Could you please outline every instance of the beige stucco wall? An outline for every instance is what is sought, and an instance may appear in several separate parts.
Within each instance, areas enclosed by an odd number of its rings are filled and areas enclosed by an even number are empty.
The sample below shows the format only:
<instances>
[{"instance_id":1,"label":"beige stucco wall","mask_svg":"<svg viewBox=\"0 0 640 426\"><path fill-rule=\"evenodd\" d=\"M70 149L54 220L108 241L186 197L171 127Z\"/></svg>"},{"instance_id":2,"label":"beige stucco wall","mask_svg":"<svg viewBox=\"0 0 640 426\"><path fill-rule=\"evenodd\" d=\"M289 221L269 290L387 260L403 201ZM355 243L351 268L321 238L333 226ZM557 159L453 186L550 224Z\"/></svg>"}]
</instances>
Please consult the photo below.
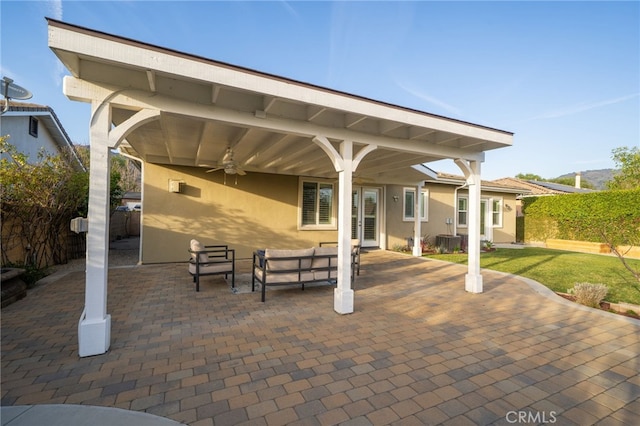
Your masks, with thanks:
<instances>
[{"instance_id":1,"label":"beige stucco wall","mask_svg":"<svg viewBox=\"0 0 640 426\"><path fill-rule=\"evenodd\" d=\"M254 250L261 248L297 248L312 247L323 241L336 241L338 231L298 231L298 178L293 176L252 173L238 177L236 185L234 176L227 176L227 181L224 185L222 172L205 173L205 169L189 167L170 167L144 164L144 195L142 217L143 244L142 249L142 263L186 261L189 257L187 250L191 239L196 238L204 244L226 244L235 249L237 258L250 258ZM168 188L169 179L186 181L184 193L169 193Z\"/></svg>"},{"instance_id":2,"label":"beige stucco wall","mask_svg":"<svg viewBox=\"0 0 640 426\"><path fill-rule=\"evenodd\" d=\"M421 235L428 238L432 244L438 234L454 234L454 228L457 234L467 234L467 228L455 228L453 223L456 219L455 189L455 185L433 184L427 184L424 188L428 190L429 194L427 222L421 221ZM387 232L387 247L391 249L397 246L406 246L408 237L412 237L414 233L414 222L403 222L403 188L411 188L407 186L389 185L387 189L388 198L386 204ZM503 220L502 227L493 227L493 243L509 243L515 241L516 202L515 194L497 193L483 191L482 198L494 197L503 199ZM460 190L459 195L468 195L467 190ZM447 224L447 219L451 219L452 224ZM394 201L394 196L398 196L398 202Z\"/></svg>"},{"instance_id":3,"label":"beige stucco wall","mask_svg":"<svg viewBox=\"0 0 640 426\"><path fill-rule=\"evenodd\" d=\"M516 241L516 215L517 211L516 206L516 194L482 191L482 198L487 198L502 199L503 211L502 226L498 227L493 227L493 237L491 240L495 243L511 243ZM467 234L467 228L458 228L458 234ZM462 190L459 192L459 196L463 194L468 195L468 191Z\"/></svg>"},{"instance_id":4,"label":"beige stucco wall","mask_svg":"<svg viewBox=\"0 0 640 426\"><path fill-rule=\"evenodd\" d=\"M249 258L257 248L300 248L316 246L322 241L337 241L337 231L310 231L298 229L298 203L299 179L295 176L249 173L245 176L238 176L237 185L233 176L227 176L226 186L221 172L205 173L205 169L189 167L170 167L144 164L144 195L142 217L142 263L154 263L186 261L189 256L187 250L191 239L196 238L205 244L227 244L236 250L237 258ZM453 234L454 225L445 223L448 217L455 221L454 198L455 185L430 184L425 187L429 192L428 221L422 223L422 236L427 235L433 243L437 234ZM403 186L389 185L385 190L386 247L390 249L407 244L407 237L413 237L413 222L403 222ZM511 210L505 208L503 214L503 226L494 230L493 241L497 243L515 241L515 194L483 193L483 197L502 197L504 205L509 205ZM169 179L185 181L186 185L183 193L172 193L168 191ZM466 234L466 228L458 228L458 234Z\"/></svg>"},{"instance_id":5,"label":"beige stucco wall","mask_svg":"<svg viewBox=\"0 0 640 426\"><path fill-rule=\"evenodd\" d=\"M446 218L454 219L453 194L454 187L447 185L439 185L430 184L423 187L429 191L427 221L421 221L421 237L427 236L429 240L434 241L437 234L449 234L453 233L453 224L449 225L445 223ZM388 198L386 203L387 209L387 247L391 249L399 245L404 247L407 243L407 237L413 237L414 231L414 223L403 221L403 188L411 188L411 186L407 186L389 185L387 189ZM398 202L394 201L394 196L398 196Z\"/></svg>"}]
</instances>

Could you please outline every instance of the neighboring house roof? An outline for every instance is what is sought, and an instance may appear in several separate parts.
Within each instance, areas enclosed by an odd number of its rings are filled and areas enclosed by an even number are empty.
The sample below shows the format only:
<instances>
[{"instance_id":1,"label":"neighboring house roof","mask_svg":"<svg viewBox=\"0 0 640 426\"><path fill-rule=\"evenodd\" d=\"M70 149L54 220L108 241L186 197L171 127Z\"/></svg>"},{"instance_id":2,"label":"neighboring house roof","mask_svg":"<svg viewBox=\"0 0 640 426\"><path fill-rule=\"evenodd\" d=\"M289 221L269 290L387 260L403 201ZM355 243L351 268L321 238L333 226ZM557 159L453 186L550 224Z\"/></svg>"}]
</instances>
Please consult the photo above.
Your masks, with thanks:
<instances>
[{"instance_id":1,"label":"neighboring house roof","mask_svg":"<svg viewBox=\"0 0 640 426\"><path fill-rule=\"evenodd\" d=\"M506 178L501 178L492 182L529 190L531 195L535 196L538 195L552 195L576 193L582 193L595 192L591 189L581 188L556 183L530 180L525 180L510 177Z\"/></svg>"},{"instance_id":2,"label":"neighboring house roof","mask_svg":"<svg viewBox=\"0 0 640 426\"><path fill-rule=\"evenodd\" d=\"M540 186L547 189L552 191L556 191L559 193L582 193L595 192L591 189L581 188L577 188L572 186L549 182L533 181L529 181L529 183Z\"/></svg>"},{"instance_id":3,"label":"neighboring house roof","mask_svg":"<svg viewBox=\"0 0 640 426\"><path fill-rule=\"evenodd\" d=\"M531 191L530 189L507 183L509 182L490 181L482 180L481 186L483 191L487 191L509 193L513 193L523 195L530 195ZM459 185L461 186L465 184L466 180L463 176L440 172L438 172L436 179L428 179L425 181L432 183L439 183L444 184Z\"/></svg>"},{"instance_id":4,"label":"neighboring house roof","mask_svg":"<svg viewBox=\"0 0 640 426\"><path fill-rule=\"evenodd\" d=\"M32 103L9 101L9 106L7 111L2 115L7 117L16 116L37 116L38 119L45 127L58 147L60 152L66 149L69 149L74 160L74 167L79 169L86 170L78 156L74 146L71 140L59 119L52 108L48 106ZM7 101L5 100L0 100L0 107L4 107Z\"/></svg>"}]
</instances>

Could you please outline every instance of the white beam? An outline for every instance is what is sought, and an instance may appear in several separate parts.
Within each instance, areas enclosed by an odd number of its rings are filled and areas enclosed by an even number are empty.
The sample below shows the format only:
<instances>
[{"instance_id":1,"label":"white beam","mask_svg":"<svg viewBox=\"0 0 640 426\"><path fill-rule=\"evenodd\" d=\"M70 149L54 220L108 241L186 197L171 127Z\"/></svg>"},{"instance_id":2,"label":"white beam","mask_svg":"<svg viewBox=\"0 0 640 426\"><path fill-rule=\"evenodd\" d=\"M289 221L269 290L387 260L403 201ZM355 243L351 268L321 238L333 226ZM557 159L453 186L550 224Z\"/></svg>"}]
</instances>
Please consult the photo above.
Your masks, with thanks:
<instances>
[{"instance_id":1,"label":"white beam","mask_svg":"<svg viewBox=\"0 0 640 426\"><path fill-rule=\"evenodd\" d=\"M366 116L349 114L345 114L345 127L350 128L355 126L360 123L364 121L369 117Z\"/></svg>"},{"instance_id":2,"label":"white beam","mask_svg":"<svg viewBox=\"0 0 640 426\"><path fill-rule=\"evenodd\" d=\"M327 108L310 105L310 106L307 107L307 121L312 121L321 115L326 111L327 111Z\"/></svg>"},{"instance_id":3,"label":"white beam","mask_svg":"<svg viewBox=\"0 0 640 426\"><path fill-rule=\"evenodd\" d=\"M216 104L221 90L221 88L219 85L213 84L211 90L211 102L212 104Z\"/></svg>"},{"instance_id":4,"label":"white beam","mask_svg":"<svg viewBox=\"0 0 640 426\"><path fill-rule=\"evenodd\" d=\"M483 158L483 153L468 151L463 149L432 144L422 141L403 139L372 135L345 129L321 126L310 122L284 119L273 116L269 116L265 118L256 118L254 114L207 105L193 103L157 94L152 96L147 92L135 90L125 90L115 93L118 88L106 88L83 81L67 75L64 81L64 92L69 99L90 102L94 99L103 99L112 94L113 98L109 100L114 106L157 109L170 113L185 115L243 126L307 137L312 137L321 134L330 139L341 140L348 140L365 145L374 144L381 148L388 148L399 151L425 154L439 158L461 158L467 160L477 160Z\"/></svg>"},{"instance_id":5,"label":"white beam","mask_svg":"<svg viewBox=\"0 0 640 426\"><path fill-rule=\"evenodd\" d=\"M331 144L325 136L317 135L312 139L325 152L332 162L336 171L341 173L345 168L343 158ZM349 160L351 162L351 154ZM352 149L352 143L351 145L351 151Z\"/></svg>"},{"instance_id":6,"label":"white beam","mask_svg":"<svg viewBox=\"0 0 640 426\"><path fill-rule=\"evenodd\" d=\"M112 148L116 148L126 137L128 135L136 129L149 122L159 119L162 113L158 110L145 109L139 111L116 127L109 132L109 144Z\"/></svg>"},{"instance_id":7,"label":"white beam","mask_svg":"<svg viewBox=\"0 0 640 426\"><path fill-rule=\"evenodd\" d=\"M156 76L155 72L151 70L147 70L146 72L149 85L149 88L151 92L156 92Z\"/></svg>"}]
</instances>

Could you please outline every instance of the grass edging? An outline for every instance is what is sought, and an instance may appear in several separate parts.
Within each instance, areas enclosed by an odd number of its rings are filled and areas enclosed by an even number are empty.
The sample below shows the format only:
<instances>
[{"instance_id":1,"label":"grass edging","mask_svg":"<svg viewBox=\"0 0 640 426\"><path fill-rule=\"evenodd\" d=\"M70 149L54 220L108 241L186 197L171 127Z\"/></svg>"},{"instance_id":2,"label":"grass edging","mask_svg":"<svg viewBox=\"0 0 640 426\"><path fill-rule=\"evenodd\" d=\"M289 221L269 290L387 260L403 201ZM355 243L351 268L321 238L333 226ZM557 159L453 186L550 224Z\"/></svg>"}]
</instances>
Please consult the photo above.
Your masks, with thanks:
<instances>
[{"instance_id":1,"label":"grass edging","mask_svg":"<svg viewBox=\"0 0 640 426\"><path fill-rule=\"evenodd\" d=\"M608 318L614 318L633 324L640 325L640 320L599 309L587 307L587 306L565 299L552 290L540 283L532 279L517 275L499 271L486 269L488 271L520 280L529 286L533 291L550 300L568 307L588 312L594 312ZM440 259L431 259L435 261ZM634 305L626 304L630 306L636 306Z\"/></svg>"},{"instance_id":2,"label":"grass edging","mask_svg":"<svg viewBox=\"0 0 640 426\"><path fill-rule=\"evenodd\" d=\"M566 292L577 283L605 284L608 288L606 302L617 303L624 302L640 306L640 286L617 258L607 255L588 254L535 247L526 247L522 249L499 248L496 252L481 253L480 262L480 268L509 273L538 281L555 292ZM468 265L468 254L429 254L424 257ZM640 260L628 259L629 264L634 268L640 270Z\"/></svg>"}]
</instances>

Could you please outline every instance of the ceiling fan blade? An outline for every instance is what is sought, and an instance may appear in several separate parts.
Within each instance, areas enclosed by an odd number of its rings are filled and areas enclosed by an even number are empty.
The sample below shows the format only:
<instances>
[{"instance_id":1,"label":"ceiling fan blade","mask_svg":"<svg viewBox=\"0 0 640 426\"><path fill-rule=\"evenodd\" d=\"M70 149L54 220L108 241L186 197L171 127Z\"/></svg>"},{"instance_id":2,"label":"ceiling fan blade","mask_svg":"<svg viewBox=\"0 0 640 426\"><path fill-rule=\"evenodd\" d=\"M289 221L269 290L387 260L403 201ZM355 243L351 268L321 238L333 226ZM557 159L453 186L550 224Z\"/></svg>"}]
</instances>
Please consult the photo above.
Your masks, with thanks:
<instances>
[{"instance_id":1,"label":"ceiling fan blade","mask_svg":"<svg viewBox=\"0 0 640 426\"><path fill-rule=\"evenodd\" d=\"M210 169L206 171L204 172L206 173L210 173L215 171L222 170L222 168L221 167L218 167Z\"/></svg>"},{"instance_id":2,"label":"ceiling fan blade","mask_svg":"<svg viewBox=\"0 0 640 426\"><path fill-rule=\"evenodd\" d=\"M240 169L236 169L237 174L238 174L243 176L247 174L244 170Z\"/></svg>"}]
</instances>

